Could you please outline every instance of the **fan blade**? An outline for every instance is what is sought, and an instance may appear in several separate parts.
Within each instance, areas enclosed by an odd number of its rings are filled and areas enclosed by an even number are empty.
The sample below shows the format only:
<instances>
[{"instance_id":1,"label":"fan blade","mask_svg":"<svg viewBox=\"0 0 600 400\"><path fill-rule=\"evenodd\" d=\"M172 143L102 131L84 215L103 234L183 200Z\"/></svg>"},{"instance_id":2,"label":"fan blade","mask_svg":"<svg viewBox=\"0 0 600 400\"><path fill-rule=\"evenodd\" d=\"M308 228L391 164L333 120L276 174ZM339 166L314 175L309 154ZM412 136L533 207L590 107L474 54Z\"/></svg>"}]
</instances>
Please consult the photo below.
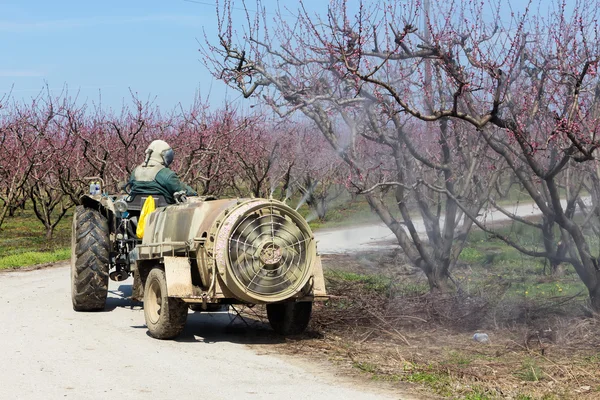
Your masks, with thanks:
<instances>
[{"instance_id":1,"label":"fan blade","mask_svg":"<svg viewBox=\"0 0 600 400\"><path fill-rule=\"evenodd\" d=\"M254 278L248 287L250 291L251 290L259 293L266 294L272 294L280 291L286 287L281 285L284 283L284 280L279 277L272 277L260 275Z\"/></svg>"},{"instance_id":2,"label":"fan blade","mask_svg":"<svg viewBox=\"0 0 600 400\"><path fill-rule=\"evenodd\" d=\"M252 244L244 241L242 241L235 237L231 237L229 240L229 249L230 259L235 259L239 257L241 253L246 253L253 256L253 252L257 250Z\"/></svg>"},{"instance_id":3,"label":"fan blade","mask_svg":"<svg viewBox=\"0 0 600 400\"><path fill-rule=\"evenodd\" d=\"M260 217L258 218L254 218L251 220L242 222L236 230L234 234L236 238L244 242L250 243L252 245L256 247L264 240L267 239L264 234L268 234L270 240L271 225L265 217Z\"/></svg>"},{"instance_id":4,"label":"fan blade","mask_svg":"<svg viewBox=\"0 0 600 400\"><path fill-rule=\"evenodd\" d=\"M248 260L252 261L252 255L247 253L243 251L239 252L238 252L234 255L235 261L233 261L232 265L236 267L244 265L244 261Z\"/></svg>"},{"instance_id":5,"label":"fan blade","mask_svg":"<svg viewBox=\"0 0 600 400\"><path fill-rule=\"evenodd\" d=\"M236 276L245 284L247 284L252 281L252 280L260 270L262 266L259 260L258 260L252 256L250 257L246 256L241 259L246 262L233 265L232 267Z\"/></svg>"},{"instance_id":6,"label":"fan blade","mask_svg":"<svg viewBox=\"0 0 600 400\"><path fill-rule=\"evenodd\" d=\"M281 275L284 280L294 282L299 279L299 271L300 273L305 262L303 257L297 255L292 258L288 258L285 260L284 267L281 272ZM287 257L286 253L283 257Z\"/></svg>"},{"instance_id":7,"label":"fan blade","mask_svg":"<svg viewBox=\"0 0 600 400\"><path fill-rule=\"evenodd\" d=\"M248 243L252 244L256 236L258 236L257 229L259 229L259 224L258 219L248 217L246 220L242 221L239 226L235 229L233 237L241 242Z\"/></svg>"},{"instance_id":8,"label":"fan blade","mask_svg":"<svg viewBox=\"0 0 600 400\"><path fill-rule=\"evenodd\" d=\"M303 235L299 228L292 222L280 216L274 220L274 228L273 237L280 238L289 244L303 237Z\"/></svg>"},{"instance_id":9,"label":"fan blade","mask_svg":"<svg viewBox=\"0 0 600 400\"><path fill-rule=\"evenodd\" d=\"M288 265L292 263L296 263L300 260L302 252L300 249L297 249L292 246L289 246L281 248L282 261L280 261L284 264Z\"/></svg>"}]
</instances>

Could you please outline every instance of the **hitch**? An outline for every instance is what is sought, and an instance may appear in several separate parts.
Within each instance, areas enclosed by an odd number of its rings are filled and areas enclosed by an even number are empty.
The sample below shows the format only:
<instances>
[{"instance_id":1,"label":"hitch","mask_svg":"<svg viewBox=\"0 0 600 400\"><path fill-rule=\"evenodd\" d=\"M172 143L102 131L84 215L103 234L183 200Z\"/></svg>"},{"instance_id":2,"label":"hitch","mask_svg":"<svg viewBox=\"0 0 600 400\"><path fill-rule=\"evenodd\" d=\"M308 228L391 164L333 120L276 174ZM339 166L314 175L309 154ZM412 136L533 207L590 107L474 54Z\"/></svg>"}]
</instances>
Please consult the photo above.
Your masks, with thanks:
<instances>
[{"instance_id":1,"label":"hitch","mask_svg":"<svg viewBox=\"0 0 600 400\"><path fill-rule=\"evenodd\" d=\"M111 280L118 282L126 280L129 276L129 273L125 271L121 270L117 270L110 273L109 276Z\"/></svg>"}]
</instances>

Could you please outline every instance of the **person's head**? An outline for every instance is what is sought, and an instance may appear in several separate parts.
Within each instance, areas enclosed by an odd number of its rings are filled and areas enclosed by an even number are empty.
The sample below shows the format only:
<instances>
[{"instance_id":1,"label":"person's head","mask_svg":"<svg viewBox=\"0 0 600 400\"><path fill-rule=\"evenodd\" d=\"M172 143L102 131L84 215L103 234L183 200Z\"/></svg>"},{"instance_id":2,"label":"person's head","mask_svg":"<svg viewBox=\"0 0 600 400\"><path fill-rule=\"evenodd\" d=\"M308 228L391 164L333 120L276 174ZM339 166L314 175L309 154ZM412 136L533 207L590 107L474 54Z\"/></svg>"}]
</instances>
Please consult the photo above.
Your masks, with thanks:
<instances>
[{"instance_id":1,"label":"person's head","mask_svg":"<svg viewBox=\"0 0 600 400\"><path fill-rule=\"evenodd\" d=\"M145 151L145 164L147 165L151 161L161 164L167 167L172 163L174 157L174 153L172 149L165 141L161 140L153 140Z\"/></svg>"}]
</instances>

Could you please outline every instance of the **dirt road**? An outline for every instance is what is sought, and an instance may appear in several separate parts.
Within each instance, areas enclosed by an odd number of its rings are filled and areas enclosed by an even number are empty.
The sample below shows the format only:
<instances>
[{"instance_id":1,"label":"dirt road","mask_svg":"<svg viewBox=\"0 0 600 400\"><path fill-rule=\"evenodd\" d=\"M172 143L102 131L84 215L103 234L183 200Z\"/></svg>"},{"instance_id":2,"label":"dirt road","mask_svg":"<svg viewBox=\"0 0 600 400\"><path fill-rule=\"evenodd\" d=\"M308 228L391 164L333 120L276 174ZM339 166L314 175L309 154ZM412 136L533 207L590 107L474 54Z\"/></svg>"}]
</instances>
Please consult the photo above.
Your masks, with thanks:
<instances>
[{"instance_id":1,"label":"dirt road","mask_svg":"<svg viewBox=\"0 0 600 400\"><path fill-rule=\"evenodd\" d=\"M398 247L398 244L394 235L384 223L377 223L351 227L316 230L315 235L318 242L318 249L321 254L337 254L367 251L373 251ZM517 203L510 205L505 205L505 210L510 213L522 218L530 218L540 216L542 211L533 203ZM478 220L483 224L489 226L499 223L510 221L509 217L494 207L480 212ZM413 223L418 234L423 240L427 240L425 225L421 218L415 217ZM588 196L581 198L587 205L591 205L591 198ZM564 210L567 204L565 199L560 202ZM443 215L440 219L442 224L444 220Z\"/></svg>"},{"instance_id":2,"label":"dirt road","mask_svg":"<svg viewBox=\"0 0 600 400\"><path fill-rule=\"evenodd\" d=\"M356 383L346 378L336 377L323 366L299 361L293 358L264 354L269 346L245 345L277 340L270 332L242 328L237 321L232 327L229 314L191 314L182 338L177 341L160 341L148 337L142 309L122 297L130 288L130 282L111 283L107 312L95 313L75 313L71 308L69 270L66 266L26 272L0 272L0 399L108 399L112 398L133 399L286 399L397 399L406 397L372 387L358 387Z\"/></svg>"}]
</instances>

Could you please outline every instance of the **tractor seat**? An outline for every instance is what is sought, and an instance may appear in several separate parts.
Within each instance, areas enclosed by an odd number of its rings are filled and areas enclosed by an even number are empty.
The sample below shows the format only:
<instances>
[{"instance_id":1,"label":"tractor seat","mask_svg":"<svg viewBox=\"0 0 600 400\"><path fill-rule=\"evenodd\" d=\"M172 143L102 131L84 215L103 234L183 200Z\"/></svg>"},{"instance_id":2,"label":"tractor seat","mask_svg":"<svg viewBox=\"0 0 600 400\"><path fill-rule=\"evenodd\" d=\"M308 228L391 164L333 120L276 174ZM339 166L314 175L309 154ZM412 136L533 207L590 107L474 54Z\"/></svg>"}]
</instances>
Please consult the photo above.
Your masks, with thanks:
<instances>
[{"instance_id":1,"label":"tractor seat","mask_svg":"<svg viewBox=\"0 0 600 400\"><path fill-rule=\"evenodd\" d=\"M155 203L156 207L164 207L170 204L165 200L163 195L149 194L144 194L142 195L130 196L126 199L129 211L141 211L142 208L147 198L151 196L154 198Z\"/></svg>"}]
</instances>

